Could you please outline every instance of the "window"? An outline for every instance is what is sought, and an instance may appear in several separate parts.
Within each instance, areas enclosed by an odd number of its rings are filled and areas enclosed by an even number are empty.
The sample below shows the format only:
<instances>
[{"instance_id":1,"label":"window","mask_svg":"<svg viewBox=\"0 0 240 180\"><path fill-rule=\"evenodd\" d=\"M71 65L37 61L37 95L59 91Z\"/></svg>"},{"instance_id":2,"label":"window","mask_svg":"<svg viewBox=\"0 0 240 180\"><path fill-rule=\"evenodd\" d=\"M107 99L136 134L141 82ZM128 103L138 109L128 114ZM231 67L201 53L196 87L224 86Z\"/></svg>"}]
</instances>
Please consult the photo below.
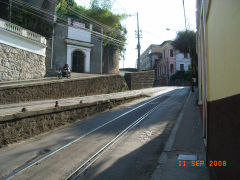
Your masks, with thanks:
<instances>
[{"instance_id":1,"label":"window","mask_svg":"<svg viewBox=\"0 0 240 180\"><path fill-rule=\"evenodd\" d=\"M47 0L45 0L42 4L42 8L45 9L46 9L50 6L50 2Z\"/></svg>"},{"instance_id":2,"label":"window","mask_svg":"<svg viewBox=\"0 0 240 180\"><path fill-rule=\"evenodd\" d=\"M184 64L180 64L180 71L184 71Z\"/></svg>"},{"instance_id":3,"label":"window","mask_svg":"<svg viewBox=\"0 0 240 180\"><path fill-rule=\"evenodd\" d=\"M170 49L170 57L173 57L173 49Z\"/></svg>"},{"instance_id":4,"label":"window","mask_svg":"<svg viewBox=\"0 0 240 180\"><path fill-rule=\"evenodd\" d=\"M172 63L170 66L170 73L172 74L174 70L174 65Z\"/></svg>"},{"instance_id":5,"label":"window","mask_svg":"<svg viewBox=\"0 0 240 180\"><path fill-rule=\"evenodd\" d=\"M151 54L152 53L152 49L151 48L148 52L148 54Z\"/></svg>"},{"instance_id":6,"label":"window","mask_svg":"<svg viewBox=\"0 0 240 180\"><path fill-rule=\"evenodd\" d=\"M184 58L188 58L188 54L186 53L184 53Z\"/></svg>"}]
</instances>

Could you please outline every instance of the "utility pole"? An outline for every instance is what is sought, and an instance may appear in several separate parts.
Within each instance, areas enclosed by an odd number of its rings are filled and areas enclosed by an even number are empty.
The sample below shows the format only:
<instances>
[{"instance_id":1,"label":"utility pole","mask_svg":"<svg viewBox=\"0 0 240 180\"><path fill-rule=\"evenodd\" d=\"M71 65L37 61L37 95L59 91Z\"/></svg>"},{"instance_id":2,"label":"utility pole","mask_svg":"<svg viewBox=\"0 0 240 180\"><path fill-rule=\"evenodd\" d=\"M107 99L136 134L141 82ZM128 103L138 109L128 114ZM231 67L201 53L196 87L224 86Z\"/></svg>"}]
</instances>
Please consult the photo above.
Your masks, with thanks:
<instances>
[{"instance_id":1,"label":"utility pole","mask_svg":"<svg viewBox=\"0 0 240 180\"><path fill-rule=\"evenodd\" d=\"M138 41L137 47L138 51L137 67L138 71L140 71L140 50L141 48L140 43L140 39L142 35L142 34L139 28L139 22L138 11L137 13L137 32L136 33Z\"/></svg>"},{"instance_id":2,"label":"utility pole","mask_svg":"<svg viewBox=\"0 0 240 180\"><path fill-rule=\"evenodd\" d=\"M185 23L185 28L187 29L186 21L186 17L185 10L184 0L182 0L183 4L184 15Z\"/></svg>"}]
</instances>

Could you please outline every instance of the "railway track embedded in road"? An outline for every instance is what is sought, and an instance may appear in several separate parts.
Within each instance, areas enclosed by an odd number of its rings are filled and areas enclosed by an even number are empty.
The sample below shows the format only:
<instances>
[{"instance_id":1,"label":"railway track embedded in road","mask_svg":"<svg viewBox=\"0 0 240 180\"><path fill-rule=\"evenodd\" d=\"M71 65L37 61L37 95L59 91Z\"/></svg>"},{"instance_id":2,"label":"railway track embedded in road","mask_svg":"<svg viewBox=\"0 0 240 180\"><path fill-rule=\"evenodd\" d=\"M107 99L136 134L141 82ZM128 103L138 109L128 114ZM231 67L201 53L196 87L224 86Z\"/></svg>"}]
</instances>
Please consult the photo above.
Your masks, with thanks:
<instances>
[{"instance_id":1,"label":"railway track embedded in road","mask_svg":"<svg viewBox=\"0 0 240 180\"><path fill-rule=\"evenodd\" d=\"M73 180L77 179L80 175L84 173L88 168L110 148L116 143L126 134L132 129L135 127L142 121L147 117L152 114L155 110L159 108L163 104L159 104L153 108L146 113L131 124L126 128L120 132L117 136L107 143L100 149L90 157L69 175L63 180ZM174 95L180 93L179 91L178 91L174 93Z\"/></svg>"},{"instance_id":2,"label":"railway track embedded in road","mask_svg":"<svg viewBox=\"0 0 240 180\"><path fill-rule=\"evenodd\" d=\"M105 152L112 146L117 142L128 132L135 127L142 121L151 114L158 108L163 104L161 103L151 109L146 113L132 123L126 128L119 133L110 141L103 146L84 162L68 176L64 179L66 180L71 179L75 179L78 177L100 157ZM171 91L169 91L149 100L146 102L122 114L103 124L82 135L66 144L38 159L33 162L29 163L29 164L18 169L17 169L8 175L2 178L1 180L5 180L10 179L30 168L35 165L48 158L52 156L58 152L87 136L98 130L111 123L128 114L152 102L166 95L171 93ZM173 96L180 93L183 89L177 89L177 91L170 95Z\"/></svg>"}]
</instances>

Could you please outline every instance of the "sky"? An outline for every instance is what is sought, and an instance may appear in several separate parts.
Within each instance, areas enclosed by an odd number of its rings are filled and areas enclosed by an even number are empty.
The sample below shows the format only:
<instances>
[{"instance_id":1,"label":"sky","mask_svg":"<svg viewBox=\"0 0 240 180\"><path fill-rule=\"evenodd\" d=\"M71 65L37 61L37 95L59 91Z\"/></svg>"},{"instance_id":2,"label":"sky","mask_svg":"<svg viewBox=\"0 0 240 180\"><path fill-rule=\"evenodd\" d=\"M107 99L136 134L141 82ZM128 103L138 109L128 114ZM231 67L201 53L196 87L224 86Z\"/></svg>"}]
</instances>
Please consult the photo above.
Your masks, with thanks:
<instances>
[{"instance_id":1,"label":"sky","mask_svg":"<svg viewBox=\"0 0 240 180\"><path fill-rule=\"evenodd\" d=\"M138 11L139 17L139 22L140 30L142 30L142 38L140 39L141 49L141 54L152 44L160 44L166 40L173 40L176 36L176 31L183 30L185 29L185 24L183 6L182 0L113 0L113 13L124 13L133 15L122 21L122 24L126 26L128 33L127 35L126 50L124 58L120 60L119 65L120 68L136 67L137 53L137 39L135 33L137 29L137 18L136 14ZM184 0L185 5L186 19L188 28L192 30L196 30L196 0ZM89 7L89 0L75 0L77 4ZM172 29L167 32L166 28Z\"/></svg>"}]
</instances>

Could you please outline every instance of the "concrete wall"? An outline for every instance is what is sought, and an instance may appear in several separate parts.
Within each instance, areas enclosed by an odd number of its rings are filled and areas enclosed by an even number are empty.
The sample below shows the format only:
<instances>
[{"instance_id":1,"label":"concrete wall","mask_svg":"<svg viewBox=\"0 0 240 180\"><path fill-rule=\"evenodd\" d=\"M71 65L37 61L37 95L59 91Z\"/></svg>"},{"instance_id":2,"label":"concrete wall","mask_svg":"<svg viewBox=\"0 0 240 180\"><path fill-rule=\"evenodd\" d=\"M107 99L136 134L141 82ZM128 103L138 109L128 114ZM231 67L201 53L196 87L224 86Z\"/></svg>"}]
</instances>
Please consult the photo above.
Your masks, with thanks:
<instances>
[{"instance_id":1,"label":"concrete wall","mask_svg":"<svg viewBox=\"0 0 240 180\"><path fill-rule=\"evenodd\" d=\"M240 53L239 55L240 37L239 35L240 23L239 19L240 13L239 9L240 5L240 0L230 0L226 1L222 0L198 0L197 23L197 43L199 62L199 98L201 101L203 108L203 125L204 129L203 134L206 139L207 159L220 162L225 161L227 163L226 167L216 166L209 167L211 171L212 179L224 180L227 179L239 179L240 175L239 169L240 135L239 126L240 128L240 85L239 81L240 73Z\"/></svg>"},{"instance_id":2,"label":"concrete wall","mask_svg":"<svg viewBox=\"0 0 240 180\"><path fill-rule=\"evenodd\" d=\"M239 8L240 6L240 1L236 0L222 1L213 0L211 3L210 9L207 21L207 44L208 74L208 97L207 97L209 101L215 100L234 95L240 93L240 79L239 81L240 73L240 53L239 55L240 39L239 33L240 25L240 20L239 22L240 12Z\"/></svg>"},{"instance_id":3,"label":"concrete wall","mask_svg":"<svg viewBox=\"0 0 240 180\"><path fill-rule=\"evenodd\" d=\"M124 85L126 84L124 78L119 75L109 75L105 76L83 79L65 79L48 82L31 83L23 85L16 85L4 87L0 87L0 100L1 98L0 104L5 104L22 102L38 100L66 98L69 97L84 96L98 94L117 92L123 91L129 89Z\"/></svg>"},{"instance_id":4,"label":"concrete wall","mask_svg":"<svg viewBox=\"0 0 240 180\"><path fill-rule=\"evenodd\" d=\"M90 73L99 73L100 75L101 71L101 66L102 56L101 58L103 51L101 54L101 50L102 51L100 38L98 39L97 40L95 36L93 39L92 37L92 44L93 44L95 45L91 48L91 52L90 57L91 57L90 66Z\"/></svg>"},{"instance_id":5,"label":"concrete wall","mask_svg":"<svg viewBox=\"0 0 240 180\"><path fill-rule=\"evenodd\" d=\"M54 47L53 67L53 70L55 70L59 68L65 66L63 65L67 63L67 47L65 42L64 41L65 38L67 38L67 34L68 32L66 27L60 24L56 24L55 27Z\"/></svg>"},{"instance_id":6,"label":"concrete wall","mask_svg":"<svg viewBox=\"0 0 240 180\"><path fill-rule=\"evenodd\" d=\"M119 49L118 49L115 47L111 46L107 46L103 48L103 73L108 74L114 74L119 73L119 67L120 53Z\"/></svg>"},{"instance_id":7,"label":"concrete wall","mask_svg":"<svg viewBox=\"0 0 240 180\"><path fill-rule=\"evenodd\" d=\"M51 65L52 51L52 40L47 40L47 44L46 53L45 61L46 73L50 71L51 71Z\"/></svg>"},{"instance_id":8,"label":"concrete wall","mask_svg":"<svg viewBox=\"0 0 240 180\"><path fill-rule=\"evenodd\" d=\"M129 88L129 89L134 90L132 89L137 89L148 88L153 87L154 82L155 72L156 71L152 70L150 71L146 71L131 73L125 73L125 79Z\"/></svg>"},{"instance_id":9,"label":"concrete wall","mask_svg":"<svg viewBox=\"0 0 240 180\"><path fill-rule=\"evenodd\" d=\"M240 40L239 31L240 27L240 23L239 19L240 15L240 0L230 0L226 1L222 0L212 0L210 4L209 15L208 13L206 30L207 34L207 89L207 138L208 159L223 161L224 159L227 163L227 168L222 168L218 166L213 168L219 180L232 179L239 179L240 175L239 169L240 135L239 129L240 125L240 79L239 81L240 73L240 53L239 55Z\"/></svg>"},{"instance_id":10,"label":"concrete wall","mask_svg":"<svg viewBox=\"0 0 240 180\"><path fill-rule=\"evenodd\" d=\"M91 40L91 33L90 31L86 29L82 29L73 27L68 27L68 38L71 39L77 40L85 42L89 42L90 44Z\"/></svg>"}]
</instances>

